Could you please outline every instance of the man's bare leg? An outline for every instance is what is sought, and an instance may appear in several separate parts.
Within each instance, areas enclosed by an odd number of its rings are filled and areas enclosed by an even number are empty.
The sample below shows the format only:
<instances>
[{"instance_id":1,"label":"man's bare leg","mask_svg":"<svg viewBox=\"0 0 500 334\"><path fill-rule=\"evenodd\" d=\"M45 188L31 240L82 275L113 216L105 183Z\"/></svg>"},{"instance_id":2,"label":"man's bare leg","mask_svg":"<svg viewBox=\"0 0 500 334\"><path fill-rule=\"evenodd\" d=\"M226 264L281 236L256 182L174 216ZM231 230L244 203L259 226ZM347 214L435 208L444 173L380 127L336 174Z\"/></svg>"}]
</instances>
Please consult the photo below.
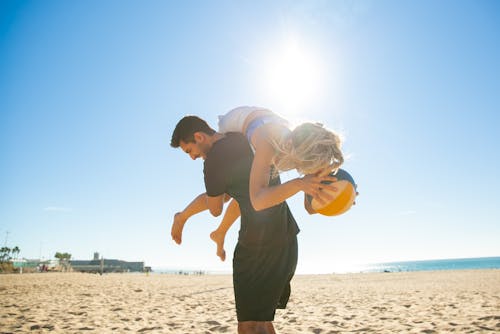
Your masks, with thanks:
<instances>
[{"instance_id":1,"label":"man's bare leg","mask_svg":"<svg viewBox=\"0 0 500 334\"><path fill-rule=\"evenodd\" d=\"M246 321L242 322L238 322L238 334L276 334L276 333L272 324L272 322L250 321Z\"/></svg>"},{"instance_id":2,"label":"man's bare leg","mask_svg":"<svg viewBox=\"0 0 500 334\"><path fill-rule=\"evenodd\" d=\"M266 326L268 330L268 333L273 334L277 334L275 330L272 322L266 322Z\"/></svg>"}]
</instances>

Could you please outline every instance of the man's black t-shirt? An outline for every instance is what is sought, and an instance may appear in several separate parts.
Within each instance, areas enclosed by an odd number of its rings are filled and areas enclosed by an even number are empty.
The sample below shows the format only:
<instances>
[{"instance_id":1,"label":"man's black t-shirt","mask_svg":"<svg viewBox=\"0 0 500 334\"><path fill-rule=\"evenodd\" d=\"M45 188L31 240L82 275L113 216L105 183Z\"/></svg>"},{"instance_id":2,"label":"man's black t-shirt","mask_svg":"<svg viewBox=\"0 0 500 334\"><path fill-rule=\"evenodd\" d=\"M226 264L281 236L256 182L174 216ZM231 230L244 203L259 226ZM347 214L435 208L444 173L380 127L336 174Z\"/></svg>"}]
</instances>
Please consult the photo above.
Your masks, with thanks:
<instances>
[{"instance_id":1,"label":"man's black t-shirt","mask_svg":"<svg viewBox=\"0 0 500 334\"><path fill-rule=\"evenodd\" d=\"M249 180L253 154L247 139L241 133L226 133L224 137L214 143L204 162L204 174L206 191L208 196L218 196L224 193L228 194L239 203L241 214L241 225L238 241L243 245L249 247L263 247L280 246L289 240L289 236L295 236L299 230L295 220L285 202L261 211L255 211L250 201L249 192ZM279 185L281 180L277 177L270 180L270 185Z\"/></svg>"}]
</instances>

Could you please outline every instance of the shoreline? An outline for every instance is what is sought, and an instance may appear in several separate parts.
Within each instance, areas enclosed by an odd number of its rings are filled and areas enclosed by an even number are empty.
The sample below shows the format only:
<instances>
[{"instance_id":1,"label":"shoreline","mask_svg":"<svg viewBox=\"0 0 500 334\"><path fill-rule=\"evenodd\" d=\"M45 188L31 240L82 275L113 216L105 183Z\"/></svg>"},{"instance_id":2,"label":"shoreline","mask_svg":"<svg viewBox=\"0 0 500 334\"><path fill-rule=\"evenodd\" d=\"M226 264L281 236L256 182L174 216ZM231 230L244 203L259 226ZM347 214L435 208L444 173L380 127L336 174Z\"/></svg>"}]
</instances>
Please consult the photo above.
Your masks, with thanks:
<instances>
[{"instance_id":1,"label":"shoreline","mask_svg":"<svg viewBox=\"0 0 500 334\"><path fill-rule=\"evenodd\" d=\"M228 271L218 272L219 271L201 270L176 270L156 271L155 270L148 272L105 272L101 274L97 272L61 271L54 271L40 272L36 271L16 272L0 272L0 276L6 276L10 275L15 276L32 275L71 274L82 274L102 276L111 275L154 275L189 276L202 276L206 275L211 276L231 276L232 272ZM495 268L468 268L432 269L411 270L377 271L354 271L342 272L320 273L296 273L293 277L302 276L317 276L340 275L359 275L382 274L421 273L444 272L455 272L478 271L500 271L500 268L493 267Z\"/></svg>"}]
</instances>

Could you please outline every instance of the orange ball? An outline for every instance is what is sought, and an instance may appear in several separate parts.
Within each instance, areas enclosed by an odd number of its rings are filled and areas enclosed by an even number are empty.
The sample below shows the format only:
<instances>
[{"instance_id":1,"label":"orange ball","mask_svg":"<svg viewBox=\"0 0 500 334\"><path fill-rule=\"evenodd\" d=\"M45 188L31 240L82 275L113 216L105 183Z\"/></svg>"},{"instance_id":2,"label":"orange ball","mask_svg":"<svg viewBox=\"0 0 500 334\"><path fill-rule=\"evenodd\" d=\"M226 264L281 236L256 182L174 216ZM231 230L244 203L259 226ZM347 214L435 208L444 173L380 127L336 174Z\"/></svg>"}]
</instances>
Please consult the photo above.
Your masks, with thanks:
<instances>
[{"instance_id":1,"label":"orange ball","mask_svg":"<svg viewBox=\"0 0 500 334\"><path fill-rule=\"evenodd\" d=\"M337 191L331 191L326 189L322 190L336 197L331 202L326 205L321 205L311 196L307 195L307 200L310 202L311 206L316 212L326 216L334 216L342 214L349 210L354 203L356 196L356 185L351 175L346 171L342 169L338 169L336 173L331 173L330 176L336 177L338 181L334 182ZM331 182L323 182L327 184Z\"/></svg>"}]
</instances>

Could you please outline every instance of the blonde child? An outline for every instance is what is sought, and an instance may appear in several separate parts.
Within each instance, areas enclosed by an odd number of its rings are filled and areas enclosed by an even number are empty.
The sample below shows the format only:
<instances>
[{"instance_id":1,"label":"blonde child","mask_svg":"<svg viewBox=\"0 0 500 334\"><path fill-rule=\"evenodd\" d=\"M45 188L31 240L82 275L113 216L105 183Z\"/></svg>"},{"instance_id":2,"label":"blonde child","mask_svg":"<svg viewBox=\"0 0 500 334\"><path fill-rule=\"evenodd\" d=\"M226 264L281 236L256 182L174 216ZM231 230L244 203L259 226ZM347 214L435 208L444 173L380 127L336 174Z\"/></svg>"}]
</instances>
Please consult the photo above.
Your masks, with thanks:
<instances>
[{"instance_id":1,"label":"blonde child","mask_svg":"<svg viewBox=\"0 0 500 334\"><path fill-rule=\"evenodd\" d=\"M341 148L341 141L340 136L317 123L303 123L291 131L285 119L265 108L244 106L233 109L223 116L219 116L219 133L240 132L246 136L254 152L254 157L250 174L249 195L253 208L258 211L274 206L282 202L301 191L312 196L320 202L326 203L332 199L323 189L336 190L334 183L326 185L321 181L336 181L329 174L340 167L344 160ZM182 231L186 222L191 216L207 209L206 194L200 194L184 210L175 214L171 232L172 239L179 245L182 241ZM232 199L218 228L210 234L211 239L217 244L217 254L223 262L225 258L224 242L227 231L240 215L238 203ZM296 169L301 176L290 180L282 184L274 186L269 186L269 179L274 174L292 169ZM309 213L315 213L308 201L304 200L304 206ZM187 152L193 160L201 157L198 152ZM203 146L203 137L196 138L196 133L192 141Z\"/></svg>"}]
</instances>

